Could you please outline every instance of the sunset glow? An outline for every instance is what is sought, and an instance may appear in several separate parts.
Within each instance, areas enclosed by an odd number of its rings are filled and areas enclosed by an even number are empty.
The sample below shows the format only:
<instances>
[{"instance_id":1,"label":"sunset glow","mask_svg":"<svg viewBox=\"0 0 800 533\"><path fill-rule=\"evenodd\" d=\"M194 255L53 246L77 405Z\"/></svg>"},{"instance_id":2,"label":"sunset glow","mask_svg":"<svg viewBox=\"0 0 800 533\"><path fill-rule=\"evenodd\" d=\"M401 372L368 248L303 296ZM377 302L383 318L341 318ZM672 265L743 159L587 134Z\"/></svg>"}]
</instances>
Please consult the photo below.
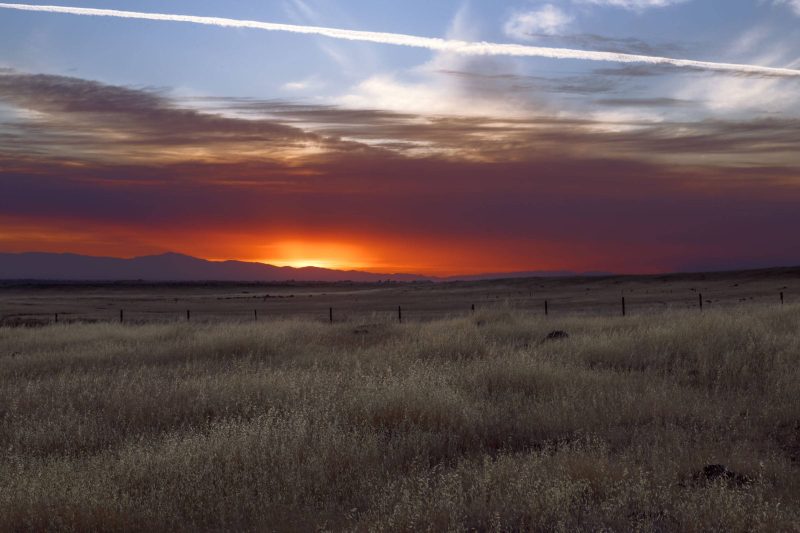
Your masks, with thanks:
<instances>
[{"instance_id":1,"label":"sunset glow","mask_svg":"<svg viewBox=\"0 0 800 533\"><path fill-rule=\"evenodd\" d=\"M368 256L356 246L338 243L301 241L286 241L263 247L262 249L272 250L272 254L257 261L278 266L287 266L297 268L314 267L343 270L369 270L370 264Z\"/></svg>"},{"instance_id":2,"label":"sunset glow","mask_svg":"<svg viewBox=\"0 0 800 533\"><path fill-rule=\"evenodd\" d=\"M470 3L461 1L384 3L310 0L263 3L171 2L167 8L176 14L233 19L233 23L185 22L167 14L156 20L84 16L82 7L165 13L167 6L123 0L102 3L86 0L61 13L0 10L0 252L42 251L128 257L175 252L213 260L243 260L284 266L442 275L548 270L650 272L786 265L800 262L800 242L793 233L800 224L800 78L796 78L800 14L789 2L730 0L723 25L714 9L700 1ZM236 20L268 21L245 29Z\"/></svg>"}]
</instances>

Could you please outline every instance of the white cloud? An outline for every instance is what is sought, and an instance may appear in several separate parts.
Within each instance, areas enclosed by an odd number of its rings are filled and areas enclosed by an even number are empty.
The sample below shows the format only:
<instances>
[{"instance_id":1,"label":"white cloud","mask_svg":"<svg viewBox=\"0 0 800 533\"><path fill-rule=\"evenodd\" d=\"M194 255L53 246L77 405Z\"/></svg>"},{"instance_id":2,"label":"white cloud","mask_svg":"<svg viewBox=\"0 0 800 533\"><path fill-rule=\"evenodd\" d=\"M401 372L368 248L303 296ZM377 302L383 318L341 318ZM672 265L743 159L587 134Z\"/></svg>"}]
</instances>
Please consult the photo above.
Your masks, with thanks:
<instances>
[{"instance_id":1,"label":"white cloud","mask_svg":"<svg viewBox=\"0 0 800 533\"><path fill-rule=\"evenodd\" d=\"M441 71L468 71L481 70L485 62L497 62L498 58L476 58L446 51L439 51L428 62L403 72L389 72L371 76L350 89L347 93L334 99L335 104L358 109L366 108L429 115L518 117L521 112L527 110L523 104L513 98L501 97L493 93L480 93L465 85L460 78L444 75ZM472 15L468 4L464 4L455 15L446 33L447 39L472 40L479 39L478 23Z\"/></svg>"},{"instance_id":2,"label":"white cloud","mask_svg":"<svg viewBox=\"0 0 800 533\"><path fill-rule=\"evenodd\" d=\"M311 24L315 26L325 26L332 23L349 27L358 25L346 12L336 9L333 3L316 0L283 0L283 9L291 20L299 24ZM368 47L341 46L333 41L318 40L317 45L320 51L338 66L341 72L348 76L356 76L365 68L373 68L378 60L372 50Z\"/></svg>"},{"instance_id":3,"label":"white cloud","mask_svg":"<svg viewBox=\"0 0 800 533\"><path fill-rule=\"evenodd\" d=\"M650 110L638 108L629 108L631 109L608 110L602 110L580 115L575 114L573 118L580 119L589 119L595 123L587 127L591 131L617 133L634 131L647 128L664 120L664 116L658 112Z\"/></svg>"},{"instance_id":4,"label":"white cloud","mask_svg":"<svg viewBox=\"0 0 800 533\"><path fill-rule=\"evenodd\" d=\"M746 116L763 113L797 116L797 110L800 103L800 93L796 88L796 84L780 78L770 77L763 78L751 77L729 77L711 76L697 79L680 87L674 97L701 102L709 112L723 116ZM770 34L765 28L753 28L728 45L729 52L739 57L743 56L761 65L780 64L796 68L800 62L796 57L795 48L786 44L770 42Z\"/></svg>"},{"instance_id":5,"label":"white cloud","mask_svg":"<svg viewBox=\"0 0 800 533\"><path fill-rule=\"evenodd\" d=\"M299 82L290 82L286 83L281 87L285 90L294 91L301 91L307 89L308 85L306 82L301 81Z\"/></svg>"},{"instance_id":6,"label":"white cloud","mask_svg":"<svg viewBox=\"0 0 800 533\"><path fill-rule=\"evenodd\" d=\"M510 37L522 40L529 40L538 34L556 35L560 33L573 21L572 17L559 8L551 4L547 4L538 9L533 11L517 12L507 21L504 27L505 34Z\"/></svg>"},{"instance_id":7,"label":"white cloud","mask_svg":"<svg viewBox=\"0 0 800 533\"><path fill-rule=\"evenodd\" d=\"M687 1L688 0L577 0L581 3L584 3L598 5L604 5L617 7L634 10L640 10L648 8L666 7ZM796 2L797 0L790 0Z\"/></svg>"},{"instance_id":8,"label":"white cloud","mask_svg":"<svg viewBox=\"0 0 800 533\"><path fill-rule=\"evenodd\" d=\"M775 0L774 4L781 5L787 5L792 8L793 11L800 17L800 0Z\"/></svg>"},{"instance_id":9,"label":"white cloud","mask_svg":"<svg viewBox=\"0 0 800 533\"><path fill-rule=\"evenodd\" d=\"M296 92L308 91L314 89L319 89L325 85L321 83L314 76L306 79L287 82L280 87L285 91Z\"/></svg>"},{"instance_id":10,"label":"white cloud","mask_svg":"<svg viewBox=\"0 0 800 533\"><path fill-rule=\"evenodd\" d=\"M454 80L431 73L427 75L423 69L418 69L418 80L405 80L396 75L387 74L370 77L362 82L345 94L335 99L333 103L355 109L376 109L424 115L438 115L518 118L522 115L530 113L530 103L513 98L490 94L479 94L459 85Z\"/></svg>"},{"instance_id":11,"label":"white cloud","mask_svg":"<svg viewBox=\"0 0 800 533\"><path fill-rule=\"evenodd\" d=\"M313 19L318 16L315 10L312 9L307 3L302 0L292 0L288 1L284 1L283 6L288 15L296 20L309 19Z\"/></svg>"},{"instance_id":12,"label":"white cloud","mask_svg":"<svg viewBox=\"0 0 800 533\"><path fill-rule=\"evenodd\" d=\"M800 102L797 92L780 79L721 78L716 76L711 78L702 80L683 87L676 93L678 98L689 99L702 102L707 110L723 116L744 116L754 113L763 113L782 114L791 112Z\"/></svg>"}]
</instances>

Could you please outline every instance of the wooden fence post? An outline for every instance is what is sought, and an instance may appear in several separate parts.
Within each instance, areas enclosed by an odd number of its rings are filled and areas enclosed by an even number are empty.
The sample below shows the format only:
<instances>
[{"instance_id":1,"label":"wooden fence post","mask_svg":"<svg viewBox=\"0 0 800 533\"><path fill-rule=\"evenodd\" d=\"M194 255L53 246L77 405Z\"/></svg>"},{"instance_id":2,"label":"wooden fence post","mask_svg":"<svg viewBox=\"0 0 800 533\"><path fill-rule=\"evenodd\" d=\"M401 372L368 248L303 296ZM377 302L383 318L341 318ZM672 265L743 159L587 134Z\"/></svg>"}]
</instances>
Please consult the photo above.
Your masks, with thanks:
<instances>
[{"instance_id":1,"label":"wooden fence post","mask_svg":"<svg viewBox=\"0 0 800 533\"><path fill-rule=\"evenodd\" d=\"M699 308L701 312L703 309L703 298L702 293L700 293L698 294L699 300Z\"/></svg>"},{"instance_id":2,"label":"wooden fence post","mask_svg":"<svg viewBox=\"0 0 800 533\"><path fill-rule=\"evenodd\" d=\"M58 323L58 313L55 313L54 317L55 321L55 323Z\"/></svg>"},{"instance_id":3,"label":"wooden fence post","mask_svg":"<svg viewBox=\"0 0 800 533\"><path fill-rule=\"evenodd\" d=\"M254 310L254 321L258 322L258 310Z\"/></svg>"},{"instance_id":4,"label":"wooden fence post","mask_svg":"<svg viewBox=\"0 0 800 533\"><path fill-rule=\"evenodd\" d=\"M780 292L780 297L781 305L784 305L784 292Z\"/></svg>"},{"instance_id":5,"label":"wooden fence post","mask_svg":"<svg viewBox=\"0 0 800 533\"><path fill-rule=\"evenodd\" d=\"M186 313L186 317L187 321L190 321L191 317L191 311L187 309Z\"/></svg>"},{"instance_id":6,"label":"wooden fence post","mask_svg":"<svg viewBox=\"0 0 800 533\"><path fill-rule=\"evenodd\" d=\"M402 310L401 306L398 306L398 319L399 323L402 323Z\"/></svg>"},{"instance_id":7,"label":"wooden fence post","mask_svg":"<svg viewBox=\"0 0 800 533\"><path fill-rule=\"evenodd\" d=\"M471 306L471 311L474 315L475 311L475 306L474 302Z\"/></svg>"},{"instance_id":8,"label":"wooden fence post","mask_svg":"<svg viewBox=\"0 0 800 533\"><path fill-rule=\"evenodd\" d=\"M121 308L119 314L119 318L121 325L124 321L124 312Z\"/></svg>"},{"instance_id":9,"label":"wooden fence post","mask_svg":"<svg viewBox=\"0 0 800 533\"><path fill-rule=\"evenodd\" d=\"M623 317L626 316L626 303L624 295L622 298L622 315Z\"/></svg>"},{"instance_id":10,"label":"wooden fence post","mask_svg":"<svg viewBox=\"0 0 800 533\"><path fill-rule=\"evenodd\" d=\"M333 309L331 306L329 309L329 322L332 324L334 320L333 317Z\"/></svg>"},{"instance_id":11,"label":"wooden fence post","mask_svg":"<svg viewBox=\"0 0 800 533\"><path fill-rule=\"evenodd\" d=\"M550 313L549 312L548 300L545 300L544 303L545 314L546 316Z\"/></svg>"}]
</instances>

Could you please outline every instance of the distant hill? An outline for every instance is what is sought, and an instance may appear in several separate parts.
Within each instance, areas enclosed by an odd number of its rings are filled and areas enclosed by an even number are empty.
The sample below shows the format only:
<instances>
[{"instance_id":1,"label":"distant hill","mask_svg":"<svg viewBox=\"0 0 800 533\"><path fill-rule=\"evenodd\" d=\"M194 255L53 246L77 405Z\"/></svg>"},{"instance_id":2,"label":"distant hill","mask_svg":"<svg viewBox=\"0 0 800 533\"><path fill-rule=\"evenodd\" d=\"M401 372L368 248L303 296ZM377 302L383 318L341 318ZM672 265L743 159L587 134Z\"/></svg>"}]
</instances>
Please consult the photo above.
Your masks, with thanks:
<instances>
[{"instance_id":1,"label":"distant hill","mask_svg":"<svg viewBox=\"0 0 800 533\"><path fill-rule=\"evenodd\" d=\"M539 272L490 273L475 275L453 276L444 278L402 273L375 273L352 270L347 271L314 267L295 268L277 266L254 262L232 261L210 261L176 253L138 257L129 259L52 253L29 252L25 253L0 253L0 280L92 281L127 281L136 280L162 282L216 281L245 282L319 281L326 282L350 281L357 282L400 281L445 281L495 279L533 277L569 277L577 274L569 271ZM601 273L584 273L581 275L597 275Z\"/></svg>"},{"instance_id":2,"label":"distant hill","mask_svg":"<svg viewBox=\"0 0 800 533\"><path fill-rule=\"evenodd\" d=\"M16 280L91 281L109 281L132 280L156 281L340 281L375 282L383 280L404 281L420 281L429 279L423 276L402 274L384 274L355 271L344 271L312 267L299 268L281 267L261 263L237 261L210 261L176 253L139 257L128 259L67 254L35 253L0 253L0 279Z\"/></svg>"}]
</instances>

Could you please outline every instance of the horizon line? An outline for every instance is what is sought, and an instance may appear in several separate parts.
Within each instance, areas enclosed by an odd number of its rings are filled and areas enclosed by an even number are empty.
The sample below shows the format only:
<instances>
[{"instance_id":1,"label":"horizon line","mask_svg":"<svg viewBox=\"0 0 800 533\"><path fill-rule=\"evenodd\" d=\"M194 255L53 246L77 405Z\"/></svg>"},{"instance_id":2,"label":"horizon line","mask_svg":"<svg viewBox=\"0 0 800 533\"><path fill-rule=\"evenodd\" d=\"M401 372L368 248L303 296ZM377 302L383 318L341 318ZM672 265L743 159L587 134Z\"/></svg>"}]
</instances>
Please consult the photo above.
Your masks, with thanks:
<instances>
[{"instance_id":1,"label":"horizon line","mask_svg":"<svg viewBox=\"0 0 800 533\"><path fill-rule=\"evenodd\" d=\"M452 281L465 280L469 278L500 279L548 277L568 278L573 277L640 277L743 272L765 270L800 269L800 263L783 265L759 266L745 266L741 267L677 270L660 271L648 273L641 272L625 273L596 270L586 270L578 271L570 269L487 271L470 274L466 273L447 275L424 274L412 272L382 272L357 269L341 269L315 266L311 265L302 267L282 266L255 260L231 259L209 259L172 251L126 257L81 254L73 252L46 252L40 251L8 252L0 251L0 255L68 255L92 259L111 259L125 261L147 258L175 255L210 263L219 264L229 262L241 263L290 270L316 269L336 273L355 273L376 276L404 276L422 278L414 281ZM0 278L0 281L83 281L87 282L98 281L89 279L81 280L30 278ZM211 282L220 280L198 278L187 282ZM323 283L329 283L332 281L316 280ZM132 280L120 279L115 281L138 281ZM231 281L225 283L236 283L245 281ZM550 276L537 276L538 274ZM512 277L502 278L506 275Z\"/></svg>"}]
</instances>

